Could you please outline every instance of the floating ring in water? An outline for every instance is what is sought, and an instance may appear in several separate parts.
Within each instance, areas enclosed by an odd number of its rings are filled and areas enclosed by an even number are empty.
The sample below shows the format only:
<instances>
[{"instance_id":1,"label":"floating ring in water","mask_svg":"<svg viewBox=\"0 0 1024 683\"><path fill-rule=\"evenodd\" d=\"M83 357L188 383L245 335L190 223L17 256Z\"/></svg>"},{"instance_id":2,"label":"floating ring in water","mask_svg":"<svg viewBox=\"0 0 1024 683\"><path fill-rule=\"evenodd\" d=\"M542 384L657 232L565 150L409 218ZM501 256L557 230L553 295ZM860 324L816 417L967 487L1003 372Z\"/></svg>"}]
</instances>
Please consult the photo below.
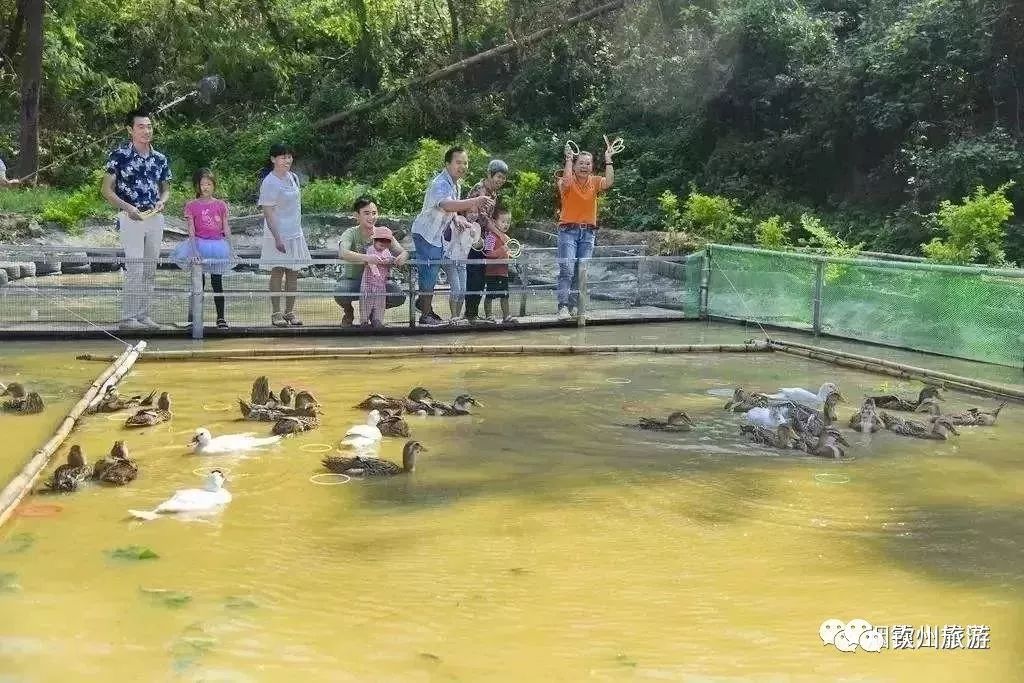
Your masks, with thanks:
<instances>
[{"instance_id":1,"label":"floating ring in water","mask_svg":"<svg viewBox=\"0 0 1024 683\"><path fill-rule=\"evenodd\" d=\"M116 413L108 414L104 419L111 421L123 421L126 419L125 415Z\"/></svg>"},{"instance_id":2,"label":"floating ring in water","mask_svg":"<svg viewBox=\"0 0 1024 683\"><path fill-rule=\"evenodd\" d=\"M221 467L215 467L205 468L201 467L193 470L192 469L192 473L199 476L205 476L210 474L214 470L218 470L223 474L225 478L229 476L232 471L231 468Z\"/></svg>"},{"instance_id":3,"label":"floating ring in water","mask_svg":"<svg viewBox=\"0 0 1024 683\"><path fill-rule=\"evenodd\" d=\"M610 377L611 378L606 378L606 382L613 384L627 384L631 383L631 379L626 378L622 378Z\"/></svg>"},{"instance_id":4,"label":"floating ring in water","mask_svg":"<svg viewBox=\"0 0 1024 683\"><path fill-rule=\"evenodd\" d=\"M318 485L337 485L344 484L351 480L351 477L347 475L335 473L322 473L318 474L312 475L309 480L312 483ZM323 478L340 478L340 480L323 480Z\"/></svg>"},{"instance_id":5,"label":"floating ring in water","mask_svg":"<svg viewBox=\"0 0 1024 683\"><path fill-rule=\"evenodd\" d=\"M19 507L16 512L19 516L35 518L46 518L55 516L64 510L62 506L54 504L31 504Z\"/></svg>"},{"instance_id":6,"label":"floating ring in water","mask_svg":"<svg viewBox=\"0 0 1024 683\"><path fill-rule=\"evenodd\" d=\"M560 389L564 391L570 392L574 392L583 391L583 387L575 386L561 386Z\"/></svg>"},{"instance_id":7,"label":"floating ring in water","mask_svg":"<svg viewBox=\"0 0 1024 683\"><path fill-rule=\"evenodd\" d=\"M212 403L210 404L204 404L203 409L207 411L214 412L226 411L230 409L231 405L224 403Z\"/></svg>"},{"instance_id":8,"label":"floating ring in water","mask_svg":"<svg viewBox=\"0 0 1024 683\"><path fill-rule=\"evenodd\" d=\"M842 484L849 483L852 479L848 476L843 474L827 473L817 473L813 476L815 480L821 483L838 484Z\"/></svg>"},{"instance_id":9,"label":"floating ring in water","mask_svg":"<svg viewBox=\"0 0 1024 683\"><path fill-rule=\"evenodd\" d=\"M300 447L300 450L304 452L323 453L327 452L333 449L333 446L328 444L313 443L309 444L306 444Z\"/></svg>"}]
</instances>

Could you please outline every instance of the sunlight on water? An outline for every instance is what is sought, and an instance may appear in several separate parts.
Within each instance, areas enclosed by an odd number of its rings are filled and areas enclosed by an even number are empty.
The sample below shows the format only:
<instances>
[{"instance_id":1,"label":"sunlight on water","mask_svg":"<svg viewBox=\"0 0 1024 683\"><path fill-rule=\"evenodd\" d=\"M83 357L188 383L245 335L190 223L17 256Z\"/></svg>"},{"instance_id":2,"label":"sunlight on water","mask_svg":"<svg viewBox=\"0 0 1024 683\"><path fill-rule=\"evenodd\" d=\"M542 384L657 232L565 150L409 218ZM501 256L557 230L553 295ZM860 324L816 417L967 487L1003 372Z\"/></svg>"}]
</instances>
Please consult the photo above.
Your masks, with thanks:
<instances>
[{"instance_id":1,"label":"sunlight on water","mask_svg":"<svg viewBox=\"0 0 1024 683\"><path fill-rule=\"evenodd\" d=\"M121 490L89 486L75 495L30 499L39 516L16 516L0 533L0 679L287 681L300 669L306 680L779 680L1020 680L1024 519L1024 412L1011 404L995 428L966 428L956 441L932 442L847 432L855 459L848 464L786 456L746 444L722 404L736 384L765 390L838 381L850 402L840 407L842 423L885 378L774 355L462 358L140 364L123 386L125 393L169 390L175 415L170 423L131 433L103 415L91 416L73 438L93 461L123 437L141 466L141 478ZM485 405L468 418L409 417L413 436L429 448L410 477L315 486L320 460L364 414L351 407L370 392L401 394L423 384L443 401L469 391ZM327 411L322 428L245 456L190 456L186 445L194 428L206 425L215 435L249 431L269 435L269 424L238 421L235 406L256 375L314 391ZM817 627L830 617L891 625L990 625L991 650L844 652L822 646ZM2 417L3 425L35 425L7 432L18 454L36 449L103 365L74 362L72 350L24 358L18 370L63 397L66 406L41 418ZM223 513L205 521L128 521L127 509L150 509L176 489L198 485L211 467L225 468L234 500ZM673 410L686 410L698 427L685 435L642 432L627 426L643 415L663 417ZM943 405L947 412L988 402L953 393ZM400 463L403 439L385 439L380 456ZM131 560L111 553L134 545L159 557ZM0 462L10 472L22 458Z\"/></svg>"}]
</instances>

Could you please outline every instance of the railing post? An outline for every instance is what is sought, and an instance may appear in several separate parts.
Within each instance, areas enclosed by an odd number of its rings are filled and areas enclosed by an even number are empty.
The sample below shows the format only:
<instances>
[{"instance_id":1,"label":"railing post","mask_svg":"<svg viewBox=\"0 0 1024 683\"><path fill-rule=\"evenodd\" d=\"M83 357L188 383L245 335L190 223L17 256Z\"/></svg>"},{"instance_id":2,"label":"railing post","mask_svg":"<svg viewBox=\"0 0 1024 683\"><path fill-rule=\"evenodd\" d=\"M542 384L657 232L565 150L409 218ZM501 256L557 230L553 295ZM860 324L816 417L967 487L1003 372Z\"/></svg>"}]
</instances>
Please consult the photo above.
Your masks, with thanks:
<instances>
[{"instance_id":1,"label":"railing post","mask_svg":"<svg viewBox=\"0 0 1024 683\"><path fill-rule=\"evenodd\" d=\"M190 297L189 306L191 325L191 335L193 339L202 339L204 332L203 307L203 299L204 295L203 288L203 268L201 264L193 263L190 268L191 280Z\"/></svg>"},{"instance_id":2,"label":"railing post","mask_svg":"<svg viewBox=\"0 0 1024 683\"><path fill-rule=\"evenodd\" d=\"M819 335L821 331L821 299L824 277L824 272L826 261L827 260L823 259L816 262L813 300L812 317L812 328L815 335Z\"/></svg>"},{"instance_id":3,"label":"railing post","mask_svg":"<svg viewBox=\"0 0 1024 683\"><path fill-rule=\"evenodd\" d=\"M705 320L709 318L709 308L708 304L711 269L711 247L710 245L704 249L704 255L701 272L698 303L699 309L698 313L700 319Z\"/></svg>"},{"instance_id":4,"label":"railing post","mask_svg":"<svg viewBox=\"0 0 1024 683\"><path fill-rule=\"evenodd\" d=\"M418 267L415 263L409 262L409 269L408 296L409 301L408 318L408 324L411 329L415 328L416 324L416 300L418 277Z\"/></svg>"},{"instance_id":5,"label":"railing post","mask_svg":"<svg viewBox=\"0 0 1024 683\"><path fill-rule=\"evenodd\" d=\"M577 322L577 327L586 327L588 296L588 277L587 275L589 259L581 259L577 261L578 273L577 281L578 285Z\"/></svg>"},{"instance_id":6,"label":"railing post","mask_svg":"<svg viewBox=\"0 0 1024 683\"><path fill-rule=\"evenodd\" d=\"M647 256L642 254L638 257L637 268L637 284L634 302L634 307L639 306L642 300L642 296L643 280L646 268L645 269Z\"/></svg>"},{"instance_id":7,"label":"railing post","mask_svg":"<svg viewBox=\"0 0 1024 683\"><path fill-rule=\"evenodd\" d=\"M522 289L519 308L519 317L525 317L527 309L527 299L529 287L528 266L528 256L527 251L523 248L517 260L517 266L519 273L519 278Z\"/></svg>"}]
</instances>

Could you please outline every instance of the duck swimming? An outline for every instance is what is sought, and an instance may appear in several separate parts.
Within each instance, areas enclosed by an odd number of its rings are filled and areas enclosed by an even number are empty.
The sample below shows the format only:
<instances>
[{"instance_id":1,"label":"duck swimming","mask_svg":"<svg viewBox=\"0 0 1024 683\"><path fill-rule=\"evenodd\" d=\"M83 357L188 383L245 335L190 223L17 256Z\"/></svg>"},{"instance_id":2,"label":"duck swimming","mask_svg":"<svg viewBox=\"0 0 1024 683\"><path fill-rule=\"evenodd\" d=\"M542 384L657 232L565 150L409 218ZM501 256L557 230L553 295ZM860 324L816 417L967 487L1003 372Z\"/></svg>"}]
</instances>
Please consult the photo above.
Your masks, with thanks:
<instances>
[{"instance_id":1,"label":"duck swimming","mask_svg":"<svg viewBox=\"0 0 1024 683\"><path fill-rule=\"evenodd\" d=\"M49 481L45 483L46 489L52 492L73 492L77 490L79 485L89 477L86 460L79 445L75 444L70 447L66 463L57 467Z\"/></svg>"},{"instance_id":2,"label":"duck swimming","mask_svg":"<svg viewBox=\"0 0 1024 683\"><path fill-rule=\"evenodd\" d=\"M916 400L913 400L893 394L869 397L874 401L875 406L880 409L913 412L917 411L926 400L931 399L941 402L940 388L934 385L925 385L920 391Z\"/></svg>"},{"instance_id":3,"label":"duck swimming","mask_svg":"<svg viewBox=\"0 0 1024 683\"><path fill-rule=\"evenodd\" d=\"M140 410L125 420L125 428L139 428L153 426L170 420L172 415L170 411L170 402L168 392L162 392L159 397L156 408L145 408Z\"/></svg>"},{"instance_id":4,"label":"duck swimming","mask_svg":"<svg viewBox=\"0 0 1024 683\"><path fill-rule=\"evenodd\" d=\"M754 443L784 450L795 448L796 434L792 427L787 423L783 423L771 428L756 424L747 424L739 426L741 434L748 434Z\"/></svg>"},{"instance_id":5,"label":"duck swimming","mask_svg":"<svg viewBox=\"0 0 1024 683\"><path fill-rule=\"evenodd\" d=\"M415 463L418 453L428 451L419 441L408 441L403 448L403 462L402 466L386 460L360 455L352 457L336 456L329 456L323 459L323 464L329 471L350 476L391 476L404 473L412 473L415 469Z\"/></svg>"},{"instance_id":6,"label":"duck swimming","mask_svg":"<svg viewBox=\"0 0 1024 683\"><path fill-rule=\"evenodd\" d=\"M820 436L823 430L837 421L838 417L835 408L842 396L837 392L831 392L825 400L820 411L797 403L788 404L793 420L793 425L797 432L803 434L808 434L814 437Z\"/></svg>"},{"instance_id":7,"label":"duck swimming","mask_svg":"<svg viewBox=\"0 0 1024 683\"><path fill-rule=\"evenodd\" d=\"M1006 406L1006 402L1002 402L998 407L991 411L984 412L974 406L963 412L942 415L938 405L935 399L925 399L916 412L926 412L930 414L930 420L934 422L939 416L944 417L952 424L958 426L994 426L1001 410Z\"/></svg>"},{"instance_id":8,"label":"duck swimming","mask_svg":"<svg viewBox=\"0 0 1024 683\"><path fill-rule=\"evenodd\" d=\"M832 382L827 382L822 384L817 394L802 388L781 388L774 394L765 394L769 399L780 400L813 404L822 404L831 393L839 393L838 386ZM842 394L839 395L840 400L843 400Z\"/></svg>"},{"instance_id":9,"label":"duck swimming","mask_svg":"<svg viewBox=\"0 0 1024 683\"><path fill-rule=\"evenodd\" d=\"M400 417L400 412L392 412L384 411L377 425L383 436L402 437L408 438L410 435L410 431L408 423Z\"/></svg>"},{"instance_id":10,"label":"duck swimming","mask_svg":"<svg viewBox=\"0 0 1024 683\"><path fill-rule=\"evenodd\" d=\"M951 421L946 416L936 416L931 424L927 425L916 421L896 417L882 411L880 417L887 430L900 435L923 439L942 440L947 440L950 433L960 435Z\"/></svg>"},{"instance_id":11,"label":"duck swimming","mask_svg":"<svg viewBox=\"0 0 1024 683\"><path fill-rule=\"evenodd\" d=\"M378 426L381 417L379 410L371 410L368 415L365 423L352 426L343 437L341 441L341 446L352 448L359 450L371 448L379 444L382 438L382 434Z\"/></svg>"},{"instance_id":12,"label":"duck swimming","mask_svg":"<svg viewBox=\"0 0 1024 683\"><path fill-rule=\"evenodd\" d=\"M145 396L141 395L136 395L129 397L124 397L120 395L114 386L110 386L104 396L95 408L95 412L116 412L132 408L152 406L154 397L156 393L155 390Z\"/></svg>"},{"instance_id":13,"label":"duck swimming","mask_svg":"<svg viewBox=\"0 0 1024 683\"><path fill-rule=\"evenodd\" d=\"M797 447L811 455L824 458L839 459L845 458L845 451L841 445L850 446L838 429L830 425L822 431L816 442L812 441L807 435L798 443Z\"/></svg>"},{"instance_id":14,"label":"duck swimming","mask_svg":"<svg viewBox=\"0 0 1024 683\"><path fill-rule=\"evenodd\" d=\"M768 407L756 407L749 410L745 413L745 417L748 422L752 424L773 429L789 421L789 407L781 405L773 405Z\"/></svg>"},{"instance_id":15,"label":"duck swimming","mask_svg":"<svg viewBox=\"0 0 1024 683\"><path fill-rule=\"evenodd\" d=\"M242 399L238 399L239 408L243 419L252 421L269 422L274 422L289 416L301 416L306 417L320 414L319 404L311 393L307 391L299 391L294 398L294 406L289 407L276 403L271 403L260 405L247 403Z\"/></svg>"},{"instance_id":16,"label":"duck swimming","mask_svg":"<svg viewBox=\"0 0 1024 683\"><path fill-rule=\"evenodd\" d=\"M204 488L200 489L185 489L175 491L172 497L157 505L152 511L129 510L129 514L138 519L147 520L155 520L162 514L189 513L197 513L215 511L231 502L233 495L223 487L225 482L224 474L219 470L214 470L207 476Z\"/></svg>"},{"instance_id":17,"label":"duck swimming","mask_svg":"<svg viewBox=\"0 0 1024 683\"><path fill-rule=\"evenodd\" d=\"M470 406L483 406L469 394L464 394L456 397L451 405L439 402L433 402L431 406L433 409L433 414L441 416L461 416L470 415Z\"/></svg>"},{"instance_id":18,"label":"duck swimming","mask_svg":"<svg viewBox=\"0 0 1024 683\"><path fill-rule=\"evenodd\" d=\"M231 434L214 437L208 429L202 428L196 430L190 444L194 453L201 455L207 455L242 452L272 445L278 443L282 437L278 435L269 437L257 437L252 433Z\"/></svg>"},{"instance_id":19,"label":"duck swimming","mask_svg":"<svg viewBox=\"0 0 1024 683\"><path fill-rule=\"evenodd\" d=\"M17 382L13 382L5 387L0 396L8 396L11 398L2 404L2 409L9 412L15 412L23 414L36 414L44 411L44 404L40 395L36 392L26 392L24 385Z\"/></svg>"},{"instance_id":20,"label":"duck swimming","mask_svg":"<svg viewBox=\"0 0 1024 683\"><path fill-rule=\"evenodd\" d=\"M690 417L684 411L676 411L668 415L667 419L663 420L657 418L647 417L640 417L638 421L634 426L640 429L659 431L676 432L687 432L693 430L694 424Z\"/></svg>"},{"instance_id":21,"label":"duck swimming","mask_svg":"<svg viewBox=\"0 0 1024 683\"><path fill-rule=\"evenodd\" d=\"M253 382L250 393L250 404L262 406L268 403L270 399L269 379L265 376L259 376Z\"/></svg>"},{"instance_id":22,"label":"duck swimming","mask_svg":"<svg viewBox=\"0 0 1024 683\"><path fill-rule=\"evenodd\" d=\"M139 470L138 463L129 457L124 441L118 440L114 444L110 452L110 459L100 459L94 466L91 479L114 485L124 485L132 481L137 477Z\"/></svg>"},{"instance_id":23,"label":"duck swimming","mask_svg":"<svg viewBox=\"0 0 1024 683\"><path fill-rule=\"evenodd\" d=\"M771 403L770 399L763 394L748 392L741 388L736 388L732 399L725 404L724 410L735 412L747 412L753 408L762 407L768 407Z\"/></svg>"},{"instance_id":24,"label":"duck swimming","mask_svg":"<svg viewBox=\"0 0 1024 683\"><path fill-rule=\"evenodd\" d=\"M414 414L421 413L426 415L433 403L433 398L429 390L421 386L413 388L405 398L395 398L380 394L372 394L354 407L361 410L401 410Z\"/></svg>"},{"instance_id":25,"label":"duck swimming","mask_svg":"<svg viewBox=\"0 0 1024 683\"><path fill-rule=\"evenodd\" d=\"M882 429L884 425L878 413L873 399L869 397L865 399L859 412L852 415L849 421L849 427L854 430L860 432L874 433Z\"/></svg>"}]
</instances>

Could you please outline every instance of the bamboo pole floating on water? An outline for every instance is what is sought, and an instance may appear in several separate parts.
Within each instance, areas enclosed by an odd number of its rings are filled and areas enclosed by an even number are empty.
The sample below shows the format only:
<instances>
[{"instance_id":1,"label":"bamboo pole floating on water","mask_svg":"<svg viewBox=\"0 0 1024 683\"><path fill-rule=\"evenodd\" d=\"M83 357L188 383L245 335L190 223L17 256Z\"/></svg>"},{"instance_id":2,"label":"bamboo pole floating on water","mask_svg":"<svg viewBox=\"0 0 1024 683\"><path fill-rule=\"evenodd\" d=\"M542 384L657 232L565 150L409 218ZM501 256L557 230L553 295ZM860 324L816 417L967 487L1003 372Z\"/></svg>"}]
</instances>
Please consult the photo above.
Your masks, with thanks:
<instances>
[{"instance_id":1,"label":"bamboo pole floating on water","mask_svg":"<svg viewBox=\"0 0 1024 683\"><path fill-rule=\"evenodd\" d=\"M915 379L923 381L939 381L948 387L971 393L979 393L1024 401L1024 391L996 383L983 381L865 356L793 342L772 340L771 345L773 350L798 356L831 363L844 367L909 379Z\"/></svg>"},{"instance_id":2,"label":"bamboo pole floating on water","mask_svg":"<svg viewBox=\"0 0 1024 683\"><path fill-rule=\"evenodd\" d=\"M110 388L115 387L130 370L145 348L148 343L144 341L140 341L137 345L129 350L127 355L123 354L115 360L116 369L101 386L99 390L89 403L87 407L87 412L93 411L107 393Z\"/></svg>"},{"instance_id":3,"label":"bamboo pole floating on water","mask_svg":"<svg viewBox=\"0 0 1024 683\"><path fill-rule=\"evenodd\" d=\"M146 347L146 341L140 341L136 346L128 349L114 359L106 369L93 382L82 398L73 406L54 434L41 448L37 450L16 476L0 492L0 528L24 497L28 494L56 450L61 446L93 400L100 394L109 379L120 371L122 377Z\"/></svg>"},{"instance_id":4,"label":"bamboo pole floating on water","mask_svg":"<svg viewBox=\"0 0 1024 683\"><path fill-rule=\"evenodd\" d=\"M449 345L350 347L315 347L217 350L213 349L149 352L140 358L140 362L171 361L242 361L272 359L295 359L350 358L366 356L443 355L581 355L611 353L659 353L664 354L769 352L769 342L752 340L742 344L590 345ZM112 357L89 354L81 354L76 359L91 361L109 361Z\"/></svg>"}]
</instances>

